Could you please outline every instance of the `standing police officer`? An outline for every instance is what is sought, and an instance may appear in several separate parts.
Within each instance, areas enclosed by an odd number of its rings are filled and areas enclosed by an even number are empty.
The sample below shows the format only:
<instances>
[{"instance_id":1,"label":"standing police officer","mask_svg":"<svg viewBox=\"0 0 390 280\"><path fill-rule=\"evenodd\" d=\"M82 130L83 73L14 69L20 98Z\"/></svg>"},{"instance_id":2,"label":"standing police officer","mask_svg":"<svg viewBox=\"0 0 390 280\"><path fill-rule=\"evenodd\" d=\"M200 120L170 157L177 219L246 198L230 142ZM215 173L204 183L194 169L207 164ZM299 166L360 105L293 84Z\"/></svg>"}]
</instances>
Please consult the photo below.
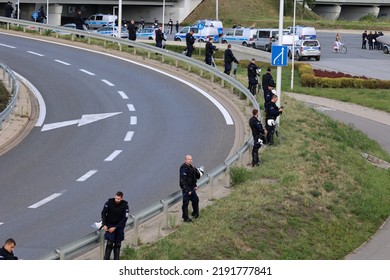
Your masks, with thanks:
<instances>
[{"instance_id":1,"label":"standing police officer","mask_svg":"<svg viewBox=\"0 0 390 280\"><path fill-rule=\"evenodd\" d=\"M275 121L278 116L283 113L283 107L279 108L276 104L278 97L276 94L273 94L270 102L267 103L265 108L266 114L266 129L268 133L267 134L267 142L270 146L274 144L274 139L273 139L275 131L275 125L276 127Z\"/></svg>"},{"instance_id":2,"label":"standing police officer","mask_svg":"<svg viewBox=\"0 0 390 280\"><path fill-rule=\"evenodd\" d=\"M186 155L185 162L181 165L180 170L180 186L182 190L183 199L182 210L182 217L185 222L192 222L192 219L190 219L188 213L188 209L189 201L191 201L193 210L192 214L193 218L199 218L199 199L196 193L197 187L197 179L199 179L203 173L202 169L193 167L192 162L192 155Z\"/></svg>"},{"instance_id":3,"label":"standing police officer","mask_svg":"<svg viewBox=\"0 0 390 280\"><path fill-rule=\"evenodd\" d=\"M213 61L213 52L217 50L216 46L213 45L213 39L211 36L205 46L205 60L206 64L211 65L215 67L215 65L212 65Z\"/></svg>"},{"instance_id":4,"label":"standing police officer","mask_svg":"<svg viewBox=\"0 0 390 280\"><path fill-rule=\"evenodd\" d=\"M124 239L124 230L126 222L128 218L129 212L128 202L123 199L123 192L118 191L114 198L110 198L104 205L103 209L101 213L103 229L105 232L105 238L107 242L104 258L104 260L109 260L111 255L112 250L114 249L114 260L119 260L120 251L121 243Z\"/></svg>"},{"instance_id":5,"label":"standing police officer","mask_svg":"<svg viewBox=\"0 0 390 280\"><path fill-rule=\"evenodd\" d=\"M266 71L267 71L262 77L262 86L264 94L270 84L274 84L274 80L271 74L271 69L269 66Z\"/></svg>"},{"instance_id":6,"label":"standing police officer","mask_svg":"<svg viewBox=\"0 0 390 280\"><path fill-rule=\"evenodd\" d=\"M194 34L194 30L192 28L186 35L186 56L191 57L193 52L194 48L195 39L193 35Z\"/></svg>"},{"instance_id":7,"label":"standing police officer","mask_svg":"<svg viewBox=\"0 0 390 280\"><path fill-rule=\"evenodd\" d=\"M249 121L249 125L251 129L252 133L253 139L252 160L252 167L257 166L259 166L260 161L259 160L258 151L263 143L263 139L265 139L265 130L264 130L262 125L258 118L259 113L257 109L253 109L252 114L252 116Z\"/></svg>"},{"instance_id":8,"label":"standing police officer","mask_svg":"<svg viewBox=\"0 0 390 280\"><path fill-rule=\"evenodd\" d=\"M226 49L224 52L224 66L225 68L224 73L228 75L230 75L231 70L232 66L232 62L239 63L237 59L235 57L231 49L231 44L228 44ZM233 70L233 75L235 75L235 73Z\"/></svg>"},{"instance_id":9,"label":"standing police officer","mask_svg":"<svg viewBox=\"0 0 390 280\"><path fill-rule=\"evenodd\" d=\"M248 78L248 88L250 92L254 95L256 94L256 88L258 83L257 76L260 72L262 70L254 63L256 62L255 58L252 58L251 62L249 63L247 68Z\"/></svg>"}]
</instances>

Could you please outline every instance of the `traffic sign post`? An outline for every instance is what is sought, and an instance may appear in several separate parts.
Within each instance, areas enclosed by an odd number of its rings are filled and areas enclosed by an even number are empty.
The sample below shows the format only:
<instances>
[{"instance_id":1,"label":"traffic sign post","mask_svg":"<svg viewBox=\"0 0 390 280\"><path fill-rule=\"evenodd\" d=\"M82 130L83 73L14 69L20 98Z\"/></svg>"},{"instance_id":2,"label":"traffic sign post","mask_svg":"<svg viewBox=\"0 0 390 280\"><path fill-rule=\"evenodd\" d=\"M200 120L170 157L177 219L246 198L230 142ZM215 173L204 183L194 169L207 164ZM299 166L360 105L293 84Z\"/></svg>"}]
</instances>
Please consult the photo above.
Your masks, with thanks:
<instances>
[{"instance_id":1,"label":"traffic sign post","mask_svg":"<svg viewBox=\"0 0 390 280\"><path fill-rule=\"evenodd\" d=\"M199 31L200 30L204 29L205 26L203 22L199 22L197 25ZM201 53L201 40L199 40L199 57ZM199 34L201 34L200 31Z\"/></svg>"}]
</instances>

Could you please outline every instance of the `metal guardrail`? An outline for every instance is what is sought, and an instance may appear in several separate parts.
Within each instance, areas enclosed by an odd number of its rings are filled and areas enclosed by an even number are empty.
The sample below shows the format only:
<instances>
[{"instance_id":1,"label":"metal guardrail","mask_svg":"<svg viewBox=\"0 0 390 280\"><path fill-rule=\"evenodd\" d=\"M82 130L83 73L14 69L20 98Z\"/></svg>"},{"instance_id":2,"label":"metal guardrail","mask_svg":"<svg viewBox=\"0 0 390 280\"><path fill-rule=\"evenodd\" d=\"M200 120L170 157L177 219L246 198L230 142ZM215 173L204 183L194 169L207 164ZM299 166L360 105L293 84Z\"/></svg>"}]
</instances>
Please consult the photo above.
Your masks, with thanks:
<instances>
[{"instance_id":1,"label":"metal guardrail","mask_svg":"<svg viewBox=\"0 0 390 280\"><path fill-rule=\"evenodd\" d=\"M19 91L19 84L18 80L16 76L13 72L7 65L0 61L0 69L2 69L2 79L4 84L8 91L8 89L9 89L11 96L11 98L6 108L1 112L0 113L0 130L2 130L3 120L9 121L12 111L16 105L18 97Z\"/></svg>"},{"instance_id":2,"label":"metal guardrail","mask_svg":"<svg viewBox=\"0 0 390 280\"><path fill-rule=\"evenodd\" d=\"M225 83L229 84L233 93L235 88L239 93L244 94L254 107L260 111L259 106L255 98L244 85L232 77L225 74L216 68L199 61L180 54L143 43L112 37L104 36L80 30L66 28L27 21L18 20L0 17L0 22L6 23L6 28L11 30L11 25L16 25L24 32L30 29L36 30L42 35L51 33L51 30L56 30L55 37L61 37L60 32L65 32L69 34L72 41L77 35L81 37L90 44L92 39L104 40L106 46L106 42L113 42L118 44L120 52L123 45L133 46L133 52L136 56L138 50L146 51L149 59L152 53L161 55L162 63L167 58L173 59L178 67L179 61L186 63L189 71L194 67L200 69L200 75L202 76L204 72L210 73L212 82L217 76L221 81L221 86L226 86ZM134 229L133 241L133 245L137 245L139 237L139 225L144 222L163 213L163 226L168 227L168 208L179 202L182 197L182 192L179 190L165 198L145 209L133 214L128 220L126 226L126 230ZM210 185L209 199L213 199L213 187L215 178L224 173L226 177L226 185L229 186L230 182L230 168L238 161L242 161L243 154L249 149L252 142L252 136L250 136L240 148L231 156L222 163L203 176L198 182L198 186L201 188L206 185ZM41 259L48 259L69 259L81 252L100 242L101 256L103 251L103 236L101 231L96 230L79 240L63 246Z\"/></svg>"}]
</instances>

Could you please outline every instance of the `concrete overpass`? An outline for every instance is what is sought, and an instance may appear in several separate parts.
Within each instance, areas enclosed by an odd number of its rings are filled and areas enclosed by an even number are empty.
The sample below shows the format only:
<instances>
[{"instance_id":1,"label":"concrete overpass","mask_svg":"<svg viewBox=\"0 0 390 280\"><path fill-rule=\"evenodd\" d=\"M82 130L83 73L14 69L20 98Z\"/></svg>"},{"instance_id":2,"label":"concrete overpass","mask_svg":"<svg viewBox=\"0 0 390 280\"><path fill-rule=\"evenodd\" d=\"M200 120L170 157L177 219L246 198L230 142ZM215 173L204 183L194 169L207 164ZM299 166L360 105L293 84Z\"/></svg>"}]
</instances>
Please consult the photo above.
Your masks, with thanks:
<instances>
[{"instance_id":1,"label":"concrete overpass","mask_svg":"<svg viewBox=\"0 0 390 280\"><path fill-rule=\"evenodd\" d=\"M118 10L113 8L119 4L119 0L19 0L20 5L20 19L31 20L31 16L34 11L38 10L41 5L47 14L47 3L49 3L49 16L48 18L49 24L59 25L73 20L76 11L81 10L84 17L97 13L113 14L117 14ZM153 22L155 17L162 23L163 4L163 0L122 0L122 13L124 18L128 20L133 19L137 22L144 18L146 22ZM203 0L165 0L165 23L171 18L175 23L177 19L180 22L186 18ZM0 3L0 15L4 16L4 9L5 3L9 0L2 0ZM18 3L18 0L10 0L14 6Z\"/></svg>"},{"instance_id":2,"label":"concrete overpass","mask_svg":"<svg viewBox=\"0 0 390 280\"><path fill-rule=\"evenodd\" d=\"M376 17L390 18L390 0L316 0L316 4L313 10L316 13L326 19L333 20L358 20L362 17L370 14Z\"/></svg>"}]
</instances>

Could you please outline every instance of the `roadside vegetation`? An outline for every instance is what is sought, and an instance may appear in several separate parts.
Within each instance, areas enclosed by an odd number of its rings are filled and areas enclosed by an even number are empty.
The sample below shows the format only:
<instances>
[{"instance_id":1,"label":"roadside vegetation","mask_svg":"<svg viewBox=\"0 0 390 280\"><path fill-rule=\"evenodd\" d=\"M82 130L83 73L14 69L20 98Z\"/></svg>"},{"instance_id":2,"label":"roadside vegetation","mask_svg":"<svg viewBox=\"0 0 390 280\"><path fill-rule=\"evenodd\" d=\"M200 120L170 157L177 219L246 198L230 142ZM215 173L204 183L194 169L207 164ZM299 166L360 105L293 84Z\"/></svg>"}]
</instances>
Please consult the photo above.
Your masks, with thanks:
<instances>
[{"instance_id":1,"label":"roadside vegetation","mask_svg":"<svg viewBox=\"0 0 390 280\"><path fill-rule=\"evenodd\" d=\"M2 112L6 107L9 101L9 94L3 82L0 82L0 112Z\"/></svg>"}]
</instances>

